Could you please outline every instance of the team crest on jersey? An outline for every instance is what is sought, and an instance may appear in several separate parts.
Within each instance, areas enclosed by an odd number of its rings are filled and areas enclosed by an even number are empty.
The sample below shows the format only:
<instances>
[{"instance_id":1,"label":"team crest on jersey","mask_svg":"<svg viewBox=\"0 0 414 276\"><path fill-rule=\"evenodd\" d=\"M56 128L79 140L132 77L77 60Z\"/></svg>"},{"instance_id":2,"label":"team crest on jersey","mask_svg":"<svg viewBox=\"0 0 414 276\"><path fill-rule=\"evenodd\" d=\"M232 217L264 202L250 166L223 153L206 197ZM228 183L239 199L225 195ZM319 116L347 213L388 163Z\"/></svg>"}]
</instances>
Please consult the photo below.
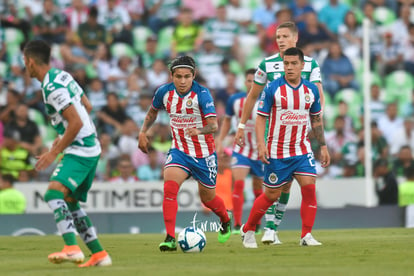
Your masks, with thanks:
<instances>
[{"instance_id":1,"label":"team crest on jersey","mask_svg":"<svg viewBox=\"0 0 414 276\"><path fill-rule=\"evenodd\" d=\"M172 156L173 155L169 154L166 161L166 164L170 163L172 160Z\"/></svg>"},{"instance_id":2,"label":"team crest on jersey","mask_svg":"<svg viewBox=\"0 0 414 276\"><path fill-rule=\"evenodd\" d=\"M308 103L311 101L311 98L309 94L306 94L305 97L305 102Z\"/></svg>"},{"instance_id":3,"label":"team crest on jersey","mask_svg":"<svg viewBox=\"0 0 414 276\"><path fill-rule=\"evenodd\" d=\"M278 178L276 174L275 173L271 173L268 178L270 183L275 184L278 180Z\"/></svg>"},{"instance_id":4,"label":"team crest on jersey","mask_svg":"<svg viewBox=\"0 0 414 276\"><path fill-rule=\"evenodd\" d=\"M186 107L188 108L192 107L192 100L190 97L186 102Z\"/></svg>"}]
</instances>

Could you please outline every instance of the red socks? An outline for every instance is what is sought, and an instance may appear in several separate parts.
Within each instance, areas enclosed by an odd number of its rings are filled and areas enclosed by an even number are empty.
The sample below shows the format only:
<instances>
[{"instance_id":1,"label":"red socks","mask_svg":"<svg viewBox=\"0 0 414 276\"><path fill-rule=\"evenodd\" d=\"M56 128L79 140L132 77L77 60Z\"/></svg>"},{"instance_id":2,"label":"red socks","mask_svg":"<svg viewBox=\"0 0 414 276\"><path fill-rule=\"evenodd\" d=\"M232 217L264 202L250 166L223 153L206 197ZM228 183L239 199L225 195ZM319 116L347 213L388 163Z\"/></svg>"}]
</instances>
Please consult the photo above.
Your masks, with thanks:
<instances>
[{"instance_id":1,"label":"red socks","mask_svg":"<svg viewBox=\"0 0 414 276\"><path fill-rule=\"evenodd\" d=\"M258 224L260 224L260 221L263 216L266 213L267 209L274 203L263 193L258 197L256 199L253 205L247 222L243 228L243 232L250 231L255 231L257 223Z\"/></svg>"},{"instance_id":2,"label":"red socks","mask_svg":"<svg viewBox=\"0 0 414 276\"><path fill-rule=\"evenodd\" d=\"M244 180L237 180L234 182L234 186L232 195L233 209L234 225L241 225L244 200Z\"/></svg>"},{"instance_id":3,"label":"red socks","mask_svg":"<svg viewBox=\"0 0 414 276\"><path fill-rule=\"evenodd\" d=\"M312 184L301 187L302 200L300 212L302 220L302 233L301 237L303 238L306 234L311 232L313 227L316 215L317 209L317 205L315 188L315 184Z\"/></svg>"},{"instance_id":4,"label":"red socks","mask_svg":"<svg viewBox=\"0 0 414 276\"><path fill-rule=\"evenodd\" d=\"M177 210L178 210L177 196L179 189L179 185L175 181L169 180L164 183L164 190L163 207L163 211L164 221L166 229L167 234L175 238L175 227Z\"/></svg>"},{"instance_id":5,"label":"red socks","mask_svg":"<svg viewBox=\"0 0 414 276\"><path fill-rule=\"evenodd\" d=\"M224 202L220 197L216 195L213 199L207 202L203 202L206 207L210 209L219 217L221 222L227 222L231 219L230 218L228 215Z\"/></svg>"}]
</instances>

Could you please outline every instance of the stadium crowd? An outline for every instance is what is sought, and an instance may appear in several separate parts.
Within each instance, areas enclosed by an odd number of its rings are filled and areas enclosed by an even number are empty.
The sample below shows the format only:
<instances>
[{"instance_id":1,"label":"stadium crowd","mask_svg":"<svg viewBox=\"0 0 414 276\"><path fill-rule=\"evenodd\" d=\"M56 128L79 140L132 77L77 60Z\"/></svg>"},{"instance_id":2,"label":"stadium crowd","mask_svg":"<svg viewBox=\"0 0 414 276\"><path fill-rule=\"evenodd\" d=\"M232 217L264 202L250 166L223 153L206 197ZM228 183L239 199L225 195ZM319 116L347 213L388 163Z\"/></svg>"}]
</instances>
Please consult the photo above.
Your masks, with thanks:
<instances>
[{"instance_id":1,"label":"stadium crowd","mask_svg":"<svg viewBox=\"0 0 414 276\"><path fill-rule=\"evenodd\" d=\"M327 144L332 158L332 165L328 168L319 167L318 176L328 178L364 176L364 166L362 72L362 19L367 18L370 22L371 82L372 142L373 148L374 176L381 177L391 172L397 177L404 175L404 168L412 167L414 148L414 0L294 0L71 0L22 0L18 1L1 1L0 6L0 168L1 174L11 174L19 181L47 181L55 166L43 172L33 170L34 158L50 147L55 138L45 114L40 83L25 74L21 50L28 39L37 38L47 41L52 47L53 56L52 65L70 72L86 92L93 106L92 116L97 126L102 152L96 175L98 181L126 182L160 180L165 156L171 145L170 129L166 113L161 113L150 133L151 145L148 156L138 149L136 138L157 86L170 81L168 62L174 57L186 54L194 57L199 68L196 80L210 89L214 97L219 121L224 117L226 100L233 94L245 90L243 86L244 70L256 67L263 58L278 52L275 40L275 29L281 22L294 21L300 29L298 45L307 55L316 59L321 69L325 98L324 114ZM233 138L229 137L222 143L227 147L232 147Z\"/></svg>"}]
</instances>

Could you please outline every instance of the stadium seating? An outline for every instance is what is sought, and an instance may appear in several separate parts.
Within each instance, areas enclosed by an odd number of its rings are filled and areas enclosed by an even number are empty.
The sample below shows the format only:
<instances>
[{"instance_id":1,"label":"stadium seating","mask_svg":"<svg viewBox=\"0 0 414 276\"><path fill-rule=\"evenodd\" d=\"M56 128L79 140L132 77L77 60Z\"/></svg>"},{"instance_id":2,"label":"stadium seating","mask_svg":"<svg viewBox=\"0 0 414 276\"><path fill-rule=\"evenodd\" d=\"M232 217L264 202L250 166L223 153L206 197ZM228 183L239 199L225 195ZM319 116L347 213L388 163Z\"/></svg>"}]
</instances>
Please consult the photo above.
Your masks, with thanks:
<instances>
[{"instance_id":1,"label":"stadium seating","mask_svg":"<svg viewBox=\"0 0 414 276\"><path fill-rule=\"evenodd\" d=\"M146 41L148 37L152 35L152 32L148 27L144 26L138 26L133 28L132 33L133 33L134 49L137 53L142 53L145 51Z\"/></svg>"},{"instance_id":2,"label":"stadium seating","mask_svg":"<svg viewBox=\"0 0 414 276\"><path fill-rule=\"evenodd\" d=\"M360 122L359 117L361 112L361 108L363 103L363 98L359 91L349 88L344 88L346 89L342 89L335 94L334 99L334 104L337 106L340 101L345 101L348 105L348 112L347 114L352 118L354 123L354 127L356 128L360 127Z\"/></svg>"},{"instance_id":3,"label":"stadium seating","mask_svg":"<svg viewBox=\"0 0 414 276\"><path fill-rule=\"evenodd\" d=\"M374 12L373 17L374 15L374 19L382 25L389 25L393 23L396 19L396 15L395 12L388 8L383 6L382 6L375 8Z\"/></svg>"},{"instance_id":4,"label":"stadium seating","mask_svg":"<svg viewBox=\"0 0 414 276\"><path fill-rule=\"evenodd\" d=\"M397 70L386 76L385 81L385 102L391 102L398 101L399 105L399 110L401 114L402 111L402 106L411 101L414 88L414 78L407 72L403 70Z\"/></svg>"},{"instance_id":5,"label":"stadium seating","mask_svg":"<svg viewBox=\"0 0 414 276\"><path fill-rule=\"evenodd\" d=\"M22 32L18 29L10 27L6 28L5 29L5 41L7 50L7 54L9 61L15 60L14 59L14 58L20 51L20 46L21 44L24 40L24 36Z\"/></svg>"},{"instance_id":6,"label":"stadium seating","mask_svg":"<svg viewBox=\"0 0 414 276\"><path fill-rule=\"evenodd\" d=\"M173 27L165 27L159 31L158 35L157 54L159 56L169 56L170 49L171 47L172 37L174 29Z\"/></svg>"},{"instance_id":7,"label":"stadium seating","mask_svg":"<svg viewBox=\"0 0 414 276\"><path fill-rule=\"evenodd\" d=\"M119 59L121 56L125 56L129 57L133 59L135 58L135 52L133 48L129 45L125 43L119 42L112 44L112 47L111 45L110 50L112 57Z\"/></svg>"}]
</instances>

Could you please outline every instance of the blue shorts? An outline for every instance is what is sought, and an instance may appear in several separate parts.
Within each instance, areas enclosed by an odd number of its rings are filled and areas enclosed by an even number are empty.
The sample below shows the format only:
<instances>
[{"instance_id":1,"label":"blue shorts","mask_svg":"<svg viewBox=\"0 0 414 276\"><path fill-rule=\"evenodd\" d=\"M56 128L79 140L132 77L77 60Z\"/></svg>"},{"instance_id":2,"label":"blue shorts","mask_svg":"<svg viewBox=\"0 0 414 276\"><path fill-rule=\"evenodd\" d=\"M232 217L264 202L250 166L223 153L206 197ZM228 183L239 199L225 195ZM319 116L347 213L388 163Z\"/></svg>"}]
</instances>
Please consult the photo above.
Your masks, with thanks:
<instances>
[{"instance_id":1,"label":"blue shorts","mask_svg":"<svg viewBox=\"0 0 414 276\"><path fill-rule=\"evenodd\" d=\"M280 187L289 182L293 180L293 175L304 175L316 177L316 170L314 157L312 153L304 155L291 157L280 159L269 159L270 164L265 165L265 170L264 185L271 188L276 188Z\"/></svg>"},{"instance_id":2,"label":"blue shorts","mask_svg":"<svg viewBox=\"0 0 414 276\"><path fill-rule=\"evenodd\" d=\"M174 148L169 151L165 164L165 168L172 167L178 167L184 170L202 185L208 188L215 188L216 184L217 168L217 157L216 152L205 158L198 158L192 157L177 149Z\"/></svg>"},{"instance_id":3,"label":"blue shorts","mask_svg":"<svg viewBox=\"0 0 414 276\"><path fill-rule=\"evenodd\" d=\"M261 160L253 160L238 153L234 152L233 151L232 158L232 168L250 168L250 172L251 174L260 178L263 178L264 174L264 165Z\"/></svg>"}]
</instances>

